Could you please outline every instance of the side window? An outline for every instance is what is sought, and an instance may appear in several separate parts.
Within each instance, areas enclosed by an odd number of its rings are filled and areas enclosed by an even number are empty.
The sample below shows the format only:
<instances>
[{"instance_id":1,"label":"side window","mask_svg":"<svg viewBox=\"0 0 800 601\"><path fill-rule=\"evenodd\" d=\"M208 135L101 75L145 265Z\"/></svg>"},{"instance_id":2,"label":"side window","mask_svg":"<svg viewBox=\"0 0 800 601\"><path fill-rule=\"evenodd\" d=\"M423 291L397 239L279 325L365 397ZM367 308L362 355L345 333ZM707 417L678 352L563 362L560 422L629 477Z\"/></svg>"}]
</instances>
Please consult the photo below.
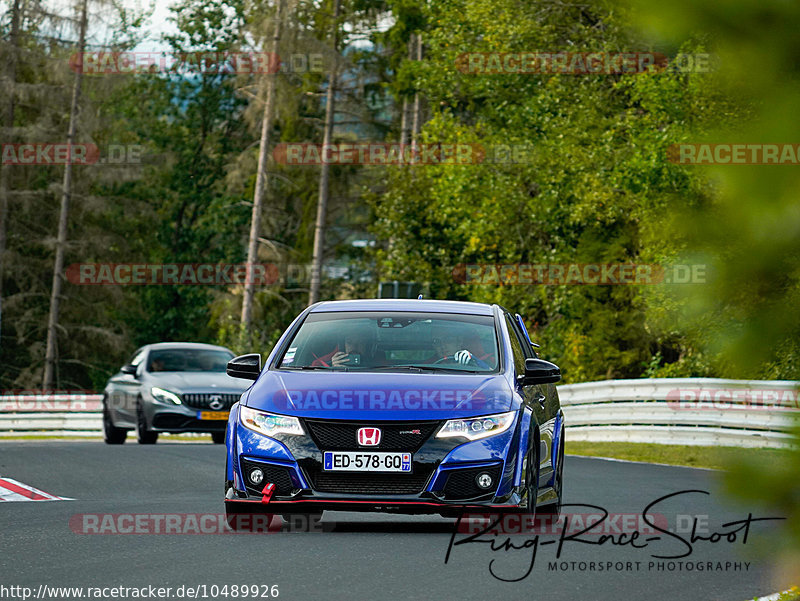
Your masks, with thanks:
<instances>
[{"instance_id":1,"label":"side window","mask_svg":"<svg viewBox=\"0 0 800 601\"><path fill-rule=\"evenodd\" d=\"M533 349L529 342L527 337L522 330L520 325L517 319L510 319L513 323L515 333L520 344L522 350L526 358L534 358L537 356L533 353Z\"/></svg>"},{"instance_id":2,"label":"side window","mask_svg":"<svg viewBox=\"0 0 800 601\"><path fill-rule=\"evenodd\" d=\"M506 314L504 314L506 324L509 334L510 345L511 345L514 364L517 375L524 374L525 364L525 355L514 326L513 320Z\"/></svg>"},{"instance_id":3,"label":"side window","mask_svg":"<svg viewBox=\"0 0 800 601\"><path fill-rule=\"evenodd\" d=\"M134 354L129 363L132 365L137 366L142 362L146 353L146 349L140 349Z\"/></svg>"},{"instance_id":4,"label":"side window","mask_svg":"<svg viewBox=\"0 0 800 601\"><path fill-rule=\"evenodd\" d=\"M515 322L517 325L521 343L523 348L526 352L526 356L530 358L538 358L538 356L531 340L526 327L520 315L516 313L515 318Z\"/></svg>"}]
</instances>

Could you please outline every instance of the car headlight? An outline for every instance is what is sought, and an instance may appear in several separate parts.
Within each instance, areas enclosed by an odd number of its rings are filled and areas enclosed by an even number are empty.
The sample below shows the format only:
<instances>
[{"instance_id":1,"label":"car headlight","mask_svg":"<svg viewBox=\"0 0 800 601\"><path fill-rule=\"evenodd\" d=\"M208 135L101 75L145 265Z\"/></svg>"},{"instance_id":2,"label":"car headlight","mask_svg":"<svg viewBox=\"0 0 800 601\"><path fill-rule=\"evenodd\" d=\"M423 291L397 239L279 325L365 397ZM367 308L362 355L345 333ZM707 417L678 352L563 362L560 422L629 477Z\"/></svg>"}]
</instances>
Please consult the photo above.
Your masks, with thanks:
<instances>
[{"instance_id":1,"label":"car headlight","mask_svg":"<svg viewBox=\"0 0 800 601\"><path fill-rule=\"evenodd\" d=\"M172 403L178 405L182 404L181 398L176 394L170 391L157 387L151 387L151 394L153 398L159 401L167 403Z\"/></svg>"},{"instance_id":2,"label":"car headlight","mask_svg":"<svg viewBox=\"0 0 800 601\"><path fill-rule=\"evenodd\" d=\"M471 441L480 439L499 434L508 430L514 421L516 411L472 418L456 419L448 420L436 435L437 438L456 437L461 437Z\"/></svg>"},{"instance_id":3,"label":"car headlight","mask_svg":"<svg viewBox=\"0 0 800 601\"><path fill-rule=\"evenodd\" d=\"M270 437L281 433L285 434L300 435L305 434L299 420L295 417L273 414L256 410L246 407L240 407L240 419L242 424L246 427L252 430Z\"/></svg>"}]
</instances>

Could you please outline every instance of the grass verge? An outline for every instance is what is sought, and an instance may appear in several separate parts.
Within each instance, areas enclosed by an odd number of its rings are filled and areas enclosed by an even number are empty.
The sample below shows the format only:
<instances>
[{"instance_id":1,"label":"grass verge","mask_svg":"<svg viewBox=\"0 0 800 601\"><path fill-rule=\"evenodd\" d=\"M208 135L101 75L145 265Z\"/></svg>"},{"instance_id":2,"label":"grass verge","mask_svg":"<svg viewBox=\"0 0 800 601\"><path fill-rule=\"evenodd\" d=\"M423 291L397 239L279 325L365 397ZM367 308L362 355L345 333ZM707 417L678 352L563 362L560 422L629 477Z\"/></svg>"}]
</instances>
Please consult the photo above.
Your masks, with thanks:
<instances>
[{"instance_id":1,"label":"grass verge","mask_svg":"<svg viewBox=\"0 0 800 601\"><path fill-rule=\"evenodd\" d=\"M768 599L772 599L774 601L800 601L800 588L795 586L790 589L781 593L767 597ZM757 597L752 601L760 601Z\"/></svg>"},{"instance_id":2,"label":"grass verge","mask_svg":"<svg viewBox=\"0 0 800 601\"><path fill-rule=\"evenodd\" d=\"M639 443L594 442L572 441L567 437L565 451L568 454L586 456L607 457L626 460L704 468L723 469L745 457L752 458L757 457L766 463L774 459L785 455L787 451L776 449L756 449L732 447L713 447L670 445Z\"/></svg>"}]
</instances>

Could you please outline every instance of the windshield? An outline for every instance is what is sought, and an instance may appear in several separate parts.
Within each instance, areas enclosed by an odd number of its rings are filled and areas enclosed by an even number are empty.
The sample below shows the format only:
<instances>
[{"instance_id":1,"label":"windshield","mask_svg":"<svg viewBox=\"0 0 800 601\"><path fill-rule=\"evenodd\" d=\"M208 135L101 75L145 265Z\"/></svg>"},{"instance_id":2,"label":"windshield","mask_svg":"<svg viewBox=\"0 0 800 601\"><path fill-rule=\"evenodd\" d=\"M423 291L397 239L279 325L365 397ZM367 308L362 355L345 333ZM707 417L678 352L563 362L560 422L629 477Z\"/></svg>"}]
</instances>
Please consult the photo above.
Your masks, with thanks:
<instances>
[{"instance_id":1,"label":"windshield","mask_svg":"<svg viewBox=\"0 0 800 601\"><path fill-rule=\"evenodd\" d=\"M177 349L152 350L149 355L147 369L151 372L225 372L228 361L232 359L234 355L229 352L219 350L203 349L177 348Z\"/></svg>"},{"instance_id":2,"label":"windshield","mask_svg":"<svg viewBox=\"0 0 800 601\"><path fill-rule=\"evenodd\" d=\"M496 372L498 364L498 354L494 320L491 316L402 312L331 312L310 314L295 334L277 365L281 368L362 371L458 371L478 373Z\"/></svg>"}]
</instances>

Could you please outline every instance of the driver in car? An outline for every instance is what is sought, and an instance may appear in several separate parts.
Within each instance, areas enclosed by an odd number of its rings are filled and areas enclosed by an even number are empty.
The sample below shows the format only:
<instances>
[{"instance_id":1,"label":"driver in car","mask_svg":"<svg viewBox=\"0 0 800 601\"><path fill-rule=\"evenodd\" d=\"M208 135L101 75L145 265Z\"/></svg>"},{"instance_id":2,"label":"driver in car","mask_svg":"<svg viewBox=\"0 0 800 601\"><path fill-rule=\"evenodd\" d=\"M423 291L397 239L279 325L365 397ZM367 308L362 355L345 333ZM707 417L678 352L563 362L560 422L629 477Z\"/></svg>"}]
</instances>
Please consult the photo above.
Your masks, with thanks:
<instances>
[{"instance_id":1,"label":"driver in car","mask_svg":"<svg viewBox=\"0 0 800 601\"><path fill-rule=\"evenodd\" d=\"M351 329L345 334L344 343L344 351L340 350L338 345L330 352L317 358L312 362L311 366L334 367L343 367L369 364L372 356L371 350L374 345L374 336L372 330L366 326L358 326Z\"/></svg>"},{"instance_id":2,"label":"driver in car","mask_svg":"<svg viewBox=\"0 0 800 601\"><path fill-rule=\"evenodd\" d=\"M433 363L445 363L449 362L467 366L468 365L474 365L483 369L488 369L490 366L483 359L476 356L467 348L466 339L469 337L453 329L448 329L438 331L433 339L434 348L436 352L436 358L434 358Z\"/></svg>"}]
</instances>

